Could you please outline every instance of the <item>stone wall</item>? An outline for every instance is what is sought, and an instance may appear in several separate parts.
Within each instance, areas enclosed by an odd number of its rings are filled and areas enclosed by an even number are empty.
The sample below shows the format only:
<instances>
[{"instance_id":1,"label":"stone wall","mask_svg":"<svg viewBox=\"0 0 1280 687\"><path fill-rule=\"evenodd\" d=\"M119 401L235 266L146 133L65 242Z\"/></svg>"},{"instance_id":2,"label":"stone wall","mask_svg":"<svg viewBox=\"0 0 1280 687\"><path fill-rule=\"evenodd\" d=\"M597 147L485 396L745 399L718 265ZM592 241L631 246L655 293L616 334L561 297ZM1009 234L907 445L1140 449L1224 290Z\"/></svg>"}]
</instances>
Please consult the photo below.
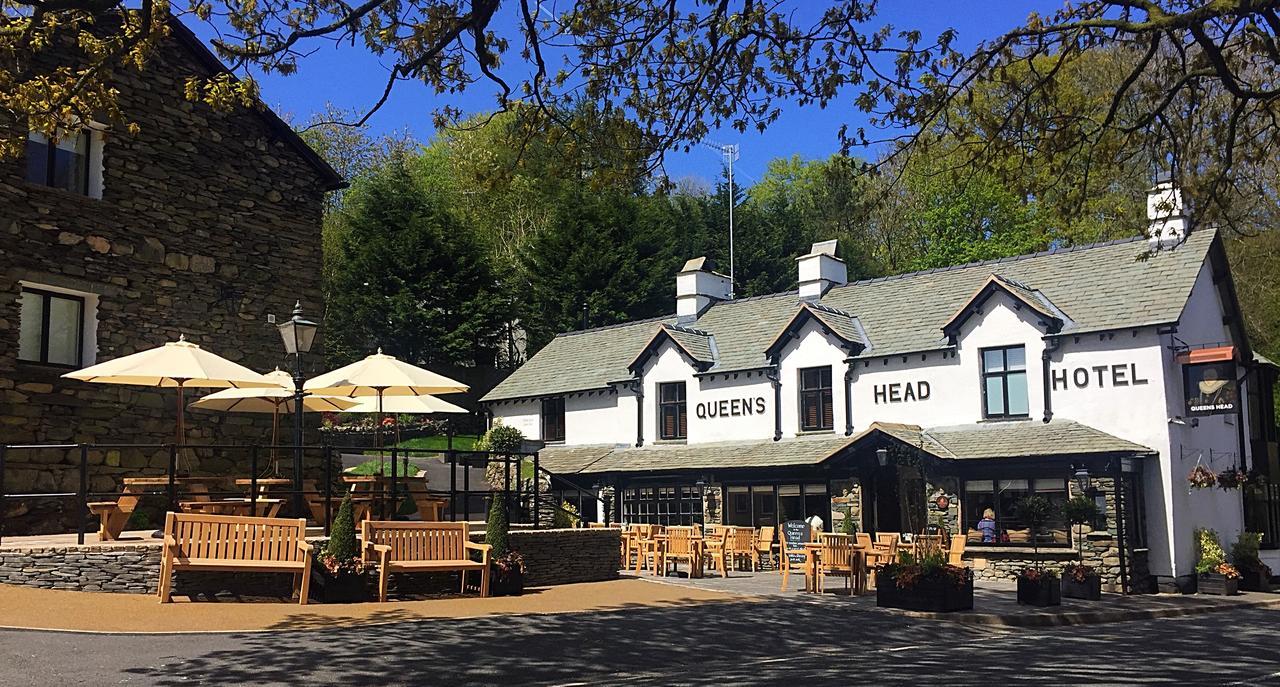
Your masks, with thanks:
<instances>
[{"instance_id":1,"label":"stone wall","mask_svg":"<svg viewBox=\"0 0 1280 687\"><path fill-rule=\"evenodd\" d=\"M174 441L177 395L174 390L82 383L59 378L67 369L18 361L20 281L97 295L96 361L100 362L172 341L180 336L261 372L285 363L281 341L266 315L288 316L297 299L316 320L322 314L320 226L325 180L261 113L244 108L222 113L182 98L185 75L207 73L209 67L185 45L171 39L152 56L144 74L119 70L120 108L141 127L137 134L109 127L102 142L103 194L97 199L25 181L25 158L0 160L0 443L85 443L156 444ZM11 451L5 486L8 492L76 491L78 455ZM188 412L188 442L244 443L269 441L270 416L229 413ZM123 475L159 474L168 462L164 450L115 449L91 452L91 491L113 491ZM54 501L10 501L6 533L73 530L73 511ZM207 451L190 459L196 472L245 471L245 457ZM319 356L311 356L308 376L318 371ZM206 390L192 390L187 403Z\"/></svg>"},{"instance_id":2,"label":"stone wall","mask_svg":"<svg viewBox=\"0 0 1280 687\"><path fill-rule=\"evenodd\" d=\"M0 583L54 589L130 593L155 593L158 582L161 550L158 542L136 545L32 548L0 550ZM620 565L620 529L591 529L512 531L509 536L510 547L525 556L528 586L544 586L616 579ZM198 593L202 594L223 593L288 597L292 579L289 575L201 573L186 572L175 575L175 592L181 594ZM320 548L324 540L312 540ZM483 532L472 536L482 541Z\"/></svg>"},{"instance_id":3,"label":"stone wall","mask_svg":"<svg viewBox=\"0 0 1280 687\"><path fill-rule=\"evenodd\" d=\"M526 567L526 586L542 586L616 579L621 566L620 547L620 528L587 528L573 529L510 531L508 540L510 548L524 556ZM483 533L477 533L472 536L478 541L483 541Z\"/></svg>"}]
</instances>

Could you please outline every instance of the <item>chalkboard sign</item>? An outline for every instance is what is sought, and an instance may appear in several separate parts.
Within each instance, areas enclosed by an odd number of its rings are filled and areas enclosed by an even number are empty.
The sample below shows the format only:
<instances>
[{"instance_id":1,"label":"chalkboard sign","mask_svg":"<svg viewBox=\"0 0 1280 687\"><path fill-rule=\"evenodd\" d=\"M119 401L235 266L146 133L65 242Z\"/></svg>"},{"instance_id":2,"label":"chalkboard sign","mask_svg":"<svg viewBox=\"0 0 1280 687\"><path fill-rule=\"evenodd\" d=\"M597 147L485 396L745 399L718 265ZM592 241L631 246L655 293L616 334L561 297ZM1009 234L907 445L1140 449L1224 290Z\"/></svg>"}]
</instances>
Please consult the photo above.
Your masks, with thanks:
<instances>
[{"instance_id":1,"label":"chalkboard sign","mask_svg":"<svg viewBox=\"0 0 1280 687\"><path fill-rule=\"evenodd\" d=\"M782 533L785 537L784 545L787 550L794 549L801 549L802 545L811 541L811 529L809 523L803 520L787 520L782 525ZM788 558L792 564L801 565L805 563L806 557L804 553L788 553Z\"/></svg>"}]
</instances>

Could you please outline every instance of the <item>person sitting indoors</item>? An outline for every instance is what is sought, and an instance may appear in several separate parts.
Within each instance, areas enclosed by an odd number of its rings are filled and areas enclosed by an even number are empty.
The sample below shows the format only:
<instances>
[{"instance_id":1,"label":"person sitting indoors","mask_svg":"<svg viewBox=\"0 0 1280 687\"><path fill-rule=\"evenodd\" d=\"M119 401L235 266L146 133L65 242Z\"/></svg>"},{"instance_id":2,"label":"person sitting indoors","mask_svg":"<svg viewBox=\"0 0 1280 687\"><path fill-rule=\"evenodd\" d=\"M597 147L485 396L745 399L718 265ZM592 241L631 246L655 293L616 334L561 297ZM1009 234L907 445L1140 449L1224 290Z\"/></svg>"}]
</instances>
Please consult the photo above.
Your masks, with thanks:
<instances>
[{"instance_id":1,"label":"person sitting indoors","mask_svg":"<svg viewBox=\"0 0 1280 687\"><path fill-rule=\"evenodd\" d=\"M982 543L996 543L997 527L993 508L986 508L983 513L983 517L977 524L977 528L982 534Z\"/></svg>"}]
</instances>

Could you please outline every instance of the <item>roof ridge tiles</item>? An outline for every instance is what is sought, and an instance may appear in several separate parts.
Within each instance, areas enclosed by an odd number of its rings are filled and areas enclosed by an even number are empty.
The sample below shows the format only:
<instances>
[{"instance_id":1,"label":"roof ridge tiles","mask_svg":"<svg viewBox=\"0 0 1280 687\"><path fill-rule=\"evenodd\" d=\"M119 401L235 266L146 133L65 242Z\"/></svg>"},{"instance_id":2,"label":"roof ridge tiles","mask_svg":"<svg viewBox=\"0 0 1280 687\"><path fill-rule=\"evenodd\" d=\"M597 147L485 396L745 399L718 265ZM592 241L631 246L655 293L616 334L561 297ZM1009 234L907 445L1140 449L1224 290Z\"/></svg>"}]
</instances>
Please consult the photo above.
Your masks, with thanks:
<instances>
[{"instance_id":1,"label":"roof ridge tiles","mask_svg":"<svg viewBox=\"0 0 1280 687\"><path fill-rule=\"evenodd\" d=\"M1055 248L1037 252L978 261L956 265L937 267L897 274L873 277L849 282L834 286L832 290L840 289L856 285L884 282L925 275L942 273L977 267L1001 264L1048 256L1068 254L1087 250L1137 242L1147 240L1142 235L1105 241Z\"/></svg>"},{"instance_id":2,"label":"roof ridge tiles","mask_svg":"<svg viewBox=\"0 0 1280 687\"><path fill-rule=\"evenodd\" d=\"M674 318L675 314L668 314L647 318L634 320L589 328L585 329L573 330L557 333L554 338L559 338L632 326L641 324L657 322Z\"/></svg>"}]
</instances>

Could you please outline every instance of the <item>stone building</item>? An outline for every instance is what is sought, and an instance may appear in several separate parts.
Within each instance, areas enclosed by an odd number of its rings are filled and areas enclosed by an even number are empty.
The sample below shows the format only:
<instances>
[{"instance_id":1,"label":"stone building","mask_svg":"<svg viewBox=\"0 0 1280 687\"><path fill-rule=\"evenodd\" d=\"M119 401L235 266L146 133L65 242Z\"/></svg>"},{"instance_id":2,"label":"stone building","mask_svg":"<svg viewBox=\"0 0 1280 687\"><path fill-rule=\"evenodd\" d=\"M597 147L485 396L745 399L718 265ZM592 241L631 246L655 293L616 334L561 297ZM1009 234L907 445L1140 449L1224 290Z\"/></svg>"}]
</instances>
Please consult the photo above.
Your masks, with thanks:
<instances>
[{"instance_id":1,"label":"stone building","mask_svg":"<svg viewBox=\"0 0 1280 687\"><path fill-rule=\"evenodd\" d=\"M938 528L966 537L968 558L980 577L1010 577L1039 553L1062 563L1077 558L1077 544L1109 583L1135 590L1177 583L1194 569L1194 528L1214 527L1228 543L1244 529L1261 532L1273 548L1280 530L1276 431L1273 408L1276 366L1254 354L1245 335L1221 239L1211 226L1191 233L1178 190L1163 180L1149 193L1149 236L850 283L834 242L822 242L796 261L798 290L735 300L728 280L703 258L694 258L675 277L674 315L560 335L483 399L494 419L544 443L540 464L569 485L613 494L610 517L626 522L770 526L817 517L831 530L850 515L860 531L918 533ZM1104 515L1078 533L1060 517L1034 533L1016 505L1031 494L1062 504L1077 493L1091 497ZM1189 489L1188 476L1196 467L1231 476L1244 469L1269 490Z\"/></svg>"},{"instance_id":2,"label":"stone building","mask_svg":"<svg viewBox=\"0 0 1280 687\"><path fill-rule=\"evenodd\" d=\"M59 378L64 372L176 340L180 336L261 372L285 363L279 335L266 315L288 316L296 300L318 316L321 312L321 217L324 194L343 185L342 178L266 107L221 112L183 99L182 86L188 76L225 72L225 67L191 32L175 20L172 33L142 72L118 71L120 110L141 127L137 135L95 121L55 142L29 133L24 157L0 161L0 443L161 443L173 441L175 399L172 390L81 383ZM75 491L77 457L64 453L9 450L5 475L7 493ZM167 458L160 451L94 450L91 491L116 489L116 476L163 468ZM263 441L261 417L190 414L189 441ZM7 531L23 530L28 509L39 507L17 499L9 504ZM206 454L210 470L236 457Z\"/></svg>"}]
</instances>

